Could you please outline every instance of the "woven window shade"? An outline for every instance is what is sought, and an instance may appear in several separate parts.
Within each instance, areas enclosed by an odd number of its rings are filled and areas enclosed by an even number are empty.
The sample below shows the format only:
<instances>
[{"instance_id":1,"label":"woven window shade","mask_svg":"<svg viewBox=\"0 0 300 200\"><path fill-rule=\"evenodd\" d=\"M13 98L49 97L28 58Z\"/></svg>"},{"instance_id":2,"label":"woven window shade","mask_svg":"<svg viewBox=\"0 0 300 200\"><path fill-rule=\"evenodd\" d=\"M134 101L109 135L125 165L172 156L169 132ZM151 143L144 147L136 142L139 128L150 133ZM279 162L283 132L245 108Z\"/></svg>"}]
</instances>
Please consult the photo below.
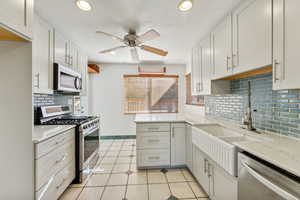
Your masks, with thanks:
<instances>
[{"instance_id":1,"label":"woven window shade","mask_svg":"<svg viewBox=\"0 0 300 200\"><path fill-rule=\"evenodd\" d=\"M132 76L128 75L124 77L125 96L124 103L124 113L128 114L147 113L178 113L178 76L159 76L161 77L153 76L142 76L134 75Z\"/></svg>"}]
</instances>

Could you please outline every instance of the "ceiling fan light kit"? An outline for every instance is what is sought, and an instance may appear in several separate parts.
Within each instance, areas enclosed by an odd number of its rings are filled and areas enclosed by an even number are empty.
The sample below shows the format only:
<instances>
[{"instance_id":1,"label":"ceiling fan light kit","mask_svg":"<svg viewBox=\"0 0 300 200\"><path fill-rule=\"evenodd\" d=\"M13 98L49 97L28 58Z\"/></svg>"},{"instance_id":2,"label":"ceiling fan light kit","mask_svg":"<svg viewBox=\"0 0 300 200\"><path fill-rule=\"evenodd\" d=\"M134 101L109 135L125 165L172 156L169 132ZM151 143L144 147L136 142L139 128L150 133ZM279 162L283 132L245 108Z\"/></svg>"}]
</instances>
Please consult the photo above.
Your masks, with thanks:
<instances>
[{"instance_id":1,"label":"ceiling fan light kit","mask_svg":"<svg viewBox=\"0 0 300 200\"><path fill-rule=\"evenodd\" d=\"M89 11L93 8L92 7L89 1L87 0L76 0L76 4L78 8L84 11Z\"/></svg>"},{"instance_id":2,"label":"ceiling fan light kit","mask_svg":"<svg viewBox=\"0 0 300 200\"><path fill-rule=\"evenodd\" d=\"M178 8L179 10L184 12L189 10L192 9L193 5L193 0L181 0L178 5Z\"/></svg>"},{"instance_id":3,"label":"ceiling fan light kit","mask_svg":"<svg viewBox=\"0 0 300 200\"><path fill-rule=\"evenodd\" d=\"M104 35L119 41L123 43L125 45L123 45L109 49L100 51L99 53L103 54L105 53L109 53L114 54L111 52L115 52L117 50L130 47L130 51L131 55L133 61L139 62L139 57L138 53L137 48L141 48L139 49L161 56L167 56L168 52L157 48L145 45L142 44L149 41L150 41L159 37L160 35L156 30L152 29L139 36L136 32L132 30L126 35L125 35L123 39L120 37L101 31L96 31L96 33Z\"/></svg>"}]
</instances>

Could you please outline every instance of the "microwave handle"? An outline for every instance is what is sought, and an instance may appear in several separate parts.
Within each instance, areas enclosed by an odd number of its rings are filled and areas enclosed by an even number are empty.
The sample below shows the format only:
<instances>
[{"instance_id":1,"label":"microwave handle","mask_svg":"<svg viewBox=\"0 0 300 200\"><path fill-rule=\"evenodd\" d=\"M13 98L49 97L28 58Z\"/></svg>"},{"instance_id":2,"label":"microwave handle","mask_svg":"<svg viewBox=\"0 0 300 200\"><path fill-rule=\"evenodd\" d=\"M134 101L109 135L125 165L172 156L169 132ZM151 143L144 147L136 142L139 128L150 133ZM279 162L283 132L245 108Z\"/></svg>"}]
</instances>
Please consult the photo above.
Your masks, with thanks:
<instances>
[{"instance_id":1,"label":"microwave handle","mask_svg":"<svg viewBox=\"0 0 300 200\"><path fill-rule=\"evenodd\" d=\"M76 77L75 76L74 85L76 90L77 88L77 90L80 89L80 78Z\"/></svg>"},{"instance_id":2,"label":"microwave handle","mask_svg":"<svg viewBox=\"0 0 300 200\"><path fill-rule=\"evenodd\" d=\"M271 190L278 194L280 196L288 200L298 200L300 199L296 197L283 189L277 185L266 178L260 174L258 172L242 161L241 163L250 174L260 182Z\"/></svg>"}]
</instances>

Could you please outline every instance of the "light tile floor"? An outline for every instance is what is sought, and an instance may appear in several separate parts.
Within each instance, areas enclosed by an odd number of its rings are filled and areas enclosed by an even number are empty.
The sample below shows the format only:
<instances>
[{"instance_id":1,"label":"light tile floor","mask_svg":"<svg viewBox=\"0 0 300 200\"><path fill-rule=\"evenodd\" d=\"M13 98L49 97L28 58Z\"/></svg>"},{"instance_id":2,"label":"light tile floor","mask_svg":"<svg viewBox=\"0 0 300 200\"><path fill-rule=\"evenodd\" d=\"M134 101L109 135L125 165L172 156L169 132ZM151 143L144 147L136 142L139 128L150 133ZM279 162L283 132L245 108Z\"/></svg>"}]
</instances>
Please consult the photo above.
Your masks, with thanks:
<instances>
[{"instance_id":1,"label":"light tile floor","mask_svg":"<svg viewBox=\"0 0 300 200\"><path fill-rule=\"evenodd\" d=\"M168 169L166 173L163 173L159 170L138 170L136 167L136 149L135 151L136 141L133 139L127 139L125 140L102 140L100 144L100 159L93 172L85 182L81 184L74 184L69 187L60 198L62 200L175 200L179 199L194 200L208 200L207 196L187 169Z\"/></svg>"}]
</instances>

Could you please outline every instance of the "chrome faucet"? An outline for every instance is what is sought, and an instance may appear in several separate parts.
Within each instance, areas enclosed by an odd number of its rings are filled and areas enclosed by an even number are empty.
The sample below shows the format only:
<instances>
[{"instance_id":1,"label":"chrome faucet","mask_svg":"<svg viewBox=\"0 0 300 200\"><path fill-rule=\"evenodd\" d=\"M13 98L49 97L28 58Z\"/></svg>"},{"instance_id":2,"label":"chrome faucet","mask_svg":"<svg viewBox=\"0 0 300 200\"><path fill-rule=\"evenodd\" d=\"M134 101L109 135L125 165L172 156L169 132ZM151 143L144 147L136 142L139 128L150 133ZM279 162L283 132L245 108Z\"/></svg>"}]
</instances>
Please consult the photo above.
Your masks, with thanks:
<instances>
[{"instance_id":1,"label":"chrome faucet","mask_svg":"<svg viewBox=\"0 0 300 200\"><path fill-rule=\"evenodd\" d=\"M243 122L244 125L248 127L246 128L251 131L253 131L256 129L253 126L252 112L251 95L251 83L252 82L248 81L248 88L247 86L248 94L248 104L247 108Z\"/></svg>"}]
</instances>

